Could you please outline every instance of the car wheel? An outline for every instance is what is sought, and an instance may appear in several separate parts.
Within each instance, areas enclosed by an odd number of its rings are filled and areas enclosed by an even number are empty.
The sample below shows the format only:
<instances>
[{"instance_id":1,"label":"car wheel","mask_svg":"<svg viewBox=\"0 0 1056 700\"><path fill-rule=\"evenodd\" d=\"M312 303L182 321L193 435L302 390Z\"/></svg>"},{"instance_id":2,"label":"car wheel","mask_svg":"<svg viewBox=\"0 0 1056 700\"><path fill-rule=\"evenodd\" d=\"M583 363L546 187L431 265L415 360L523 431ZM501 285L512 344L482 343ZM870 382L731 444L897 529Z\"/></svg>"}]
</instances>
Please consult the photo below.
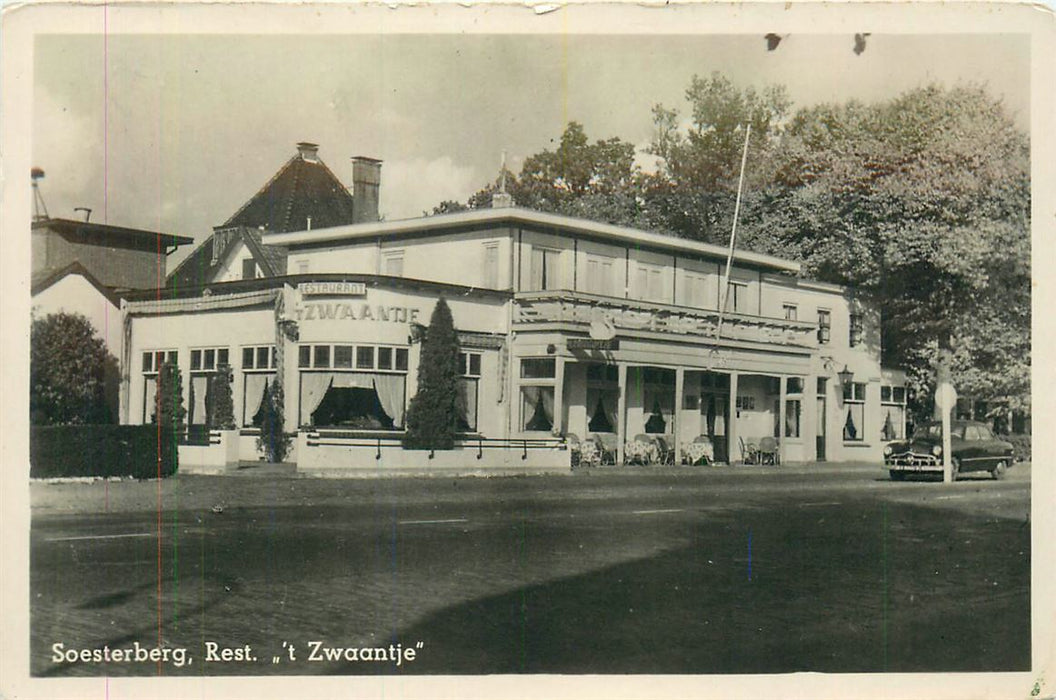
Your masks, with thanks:
<instances>
[{"instance_id":1,"label":"car wheel","mask_svg":"<svg viewBox=\"0 0 1056 700\"><path fill-rule=\"evenodd\" d=\"M1000 460L996 464L991 471L991 474L994 479L997 480L1003 479L1005 475L1007 470L1007 466L1005 460Z\"/></svg>"},{"instance_id":2,"label":"car wheel","mask_svg":"<svg viewBox=\"0 0 1056 700\"><path fill-rule=\"evenodd\" d=\"M889 470L891 480L896 481L903 481L905 477L905 473L901 471L893 470Z\"/></svg>"},{"instance_id":3,"label":"car wheel","mask_svg":"<svg viewBox=\"0 0 1056 700\"><path fill-rule=\"evenodd\" d=\"M960 460L957 458L952 458L951 463L951 480L954 481L958 480L960 469Z\"/></svg>"}]
</instances>

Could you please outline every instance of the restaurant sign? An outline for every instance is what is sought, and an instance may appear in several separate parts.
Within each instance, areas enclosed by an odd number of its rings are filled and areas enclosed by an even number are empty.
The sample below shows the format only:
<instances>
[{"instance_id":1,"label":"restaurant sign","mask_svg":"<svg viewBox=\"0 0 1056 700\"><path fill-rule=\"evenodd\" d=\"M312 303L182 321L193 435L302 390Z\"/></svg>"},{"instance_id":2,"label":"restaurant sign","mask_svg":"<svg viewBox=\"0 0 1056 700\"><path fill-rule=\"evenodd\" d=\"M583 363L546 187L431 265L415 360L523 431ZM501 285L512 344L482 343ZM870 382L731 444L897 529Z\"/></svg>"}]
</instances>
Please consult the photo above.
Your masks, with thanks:
<instances>
[{"instance_id":1,"label":"restaurant sign","mask_svg":"<svg viewBox=\"0 0 1056 700\"><path fill-rule=\"evenodd\" d=\"M365 283L359 282L335 281L333 282L309 282L298 285L298 289L302 296L326 296L330 297L341 296L352 296L359 297L366 296L366 287Z\"/></svg>"},{"instance_id":2,"label":"restaurant sign","mask_svg":"<svg viewBox=\"0 0 1056 700\"><path fill-rule=\"evenodd\" d=\"M294 314L297 321L333 320L338 321L367 321L401 323L419 323L419 309L407 307L375 304L331 303L310 302L294 307Z\"/></svg>"},{"instance_id":3,"label":"restaurant sign","mask_svg":"<svg viewBox=\"0 0 1056 700\"><path fill-rule=\"evenodd\" d=\"M619 339L615 338L602 339L596 338L568 338L566 347L570 350L618 350L620 346Z\"/></svg>"}]
</instances>

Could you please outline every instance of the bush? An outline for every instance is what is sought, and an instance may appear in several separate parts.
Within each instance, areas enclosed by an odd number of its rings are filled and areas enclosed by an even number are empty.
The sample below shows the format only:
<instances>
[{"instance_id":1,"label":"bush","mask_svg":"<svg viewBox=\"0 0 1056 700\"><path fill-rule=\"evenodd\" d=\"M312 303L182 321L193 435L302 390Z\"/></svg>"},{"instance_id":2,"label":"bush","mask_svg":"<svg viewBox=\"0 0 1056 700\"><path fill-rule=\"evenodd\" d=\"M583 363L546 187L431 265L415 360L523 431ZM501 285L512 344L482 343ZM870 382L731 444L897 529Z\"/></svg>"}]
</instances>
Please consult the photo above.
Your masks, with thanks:
<instances>
[{"instance_id":1,"label":"bush","mask_svg":"<svg viewBox=\"0 0 1056 700\"><path fill-rule=\"evenodd\" d=\"M31 426L30 449L31 477L40 478L100 476L132 477L142 479L170 476L177 470L176 441L155 425L70 425L66 426Z\"/></svg>"},{"instance_id":2,"label":"bush","mask_svg":"<svg viewBox=\"0 0 1056 700\"><path fill-rule=\"evenodd\" d=\"M33 320L31 328L30 386L30 417L33 425L92 424L116 422L118 362L108 351L89 320L81 314L60 312Z\"/></svg>"},{"instance_id":3,"label":"bush","mask_svg":"<svg viewBox=\"0 0 1056 700\"><path fill-rule=\"evenodd\" d=\"M999 437L1013 444L1014 454L1017 459L1024 461L1030 461L1032 453L1031 449L1032 437L1030 434L1010 434Z\"/></svg>"}]
</instances>

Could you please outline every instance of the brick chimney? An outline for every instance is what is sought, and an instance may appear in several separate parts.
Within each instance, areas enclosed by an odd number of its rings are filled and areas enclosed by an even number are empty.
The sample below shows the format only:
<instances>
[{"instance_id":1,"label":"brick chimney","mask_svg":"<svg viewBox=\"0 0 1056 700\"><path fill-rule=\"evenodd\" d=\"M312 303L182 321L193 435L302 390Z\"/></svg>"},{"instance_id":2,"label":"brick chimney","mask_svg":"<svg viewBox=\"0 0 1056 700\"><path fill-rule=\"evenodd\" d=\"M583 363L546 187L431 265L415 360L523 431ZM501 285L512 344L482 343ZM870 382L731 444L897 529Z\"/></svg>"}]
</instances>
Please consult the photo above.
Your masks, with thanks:
<instances>
[{"instance_id":1,"label":"brick chimney","mask_svg":"<svg viewBox=\"0 0 1056 700\"><path fill-rule=\"evenodd\" d=\"M379 220L379 200L380 178L382 161L377 159L355 155L352 159L353 201L353 223L374 222Z\"/></svg>"}]
</instances>

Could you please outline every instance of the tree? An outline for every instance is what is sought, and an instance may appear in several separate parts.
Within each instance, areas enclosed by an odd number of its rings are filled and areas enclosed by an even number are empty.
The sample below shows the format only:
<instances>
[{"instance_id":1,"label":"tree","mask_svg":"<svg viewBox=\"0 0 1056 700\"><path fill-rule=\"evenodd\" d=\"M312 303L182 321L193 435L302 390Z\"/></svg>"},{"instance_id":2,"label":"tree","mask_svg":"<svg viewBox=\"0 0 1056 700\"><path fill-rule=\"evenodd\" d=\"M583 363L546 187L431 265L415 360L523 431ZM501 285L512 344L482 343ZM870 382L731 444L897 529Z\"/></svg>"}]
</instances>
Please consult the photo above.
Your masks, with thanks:
<instances>
[{"instance_id":1,"label":"tree","mask_svg":"<svg viewBox=\"0 0 1056 700\"><path fill-rule=\"evenodd\" d=\"M266 388L261 407L258 413L261 417L260 426L260 433L256 441L257 449L263 451L268 462L277 463L284 461L289 452L291 441L290 437L285 431L284 392L282 382L276 378Z\"/></svg>"},{"instance_id":2,"label":"tree","mask_svg":"<svg viewBox=\"0 0 1056 700\"><path fill-rule=\"evenodd\" d=\"M962 395L986 400L996 410L1029 410L1030 324L1030 204L1029 141L997 101L979 86L929 87L909 91L894 99L874 104L822 105L799 111L787 128L784 141L771 160L775 172L767 203L746 216L747 242L758 249L801 259L806 275L831 282L850 284L875 295L883 315L882 342L885 364L908 368L919 397L929 401L934 364L943 349L952 349L952 379Z\"/></svg>"},{"instance_id":3,"label":"tree","mask_svg":"<svg viewBox=\"0 0 1056 700\"><path fill-rule=\"evenodd\" d=\"M232 385L232 370L229 364L219 364L214 374L209 377L210 388L207 394L206 409L208 427L224 430L235 429L234 409L231 385Z\"/></svg>"},{"instance_id":4,"label":"tree","mask_svg":"<svg viewBox=\"0 0 1056 700\"><path fill-rule=\"evenodd\" d=\"M647 212L647 227L692 239L725 244L731 228L742 154L747 126L751 125L748 160L754 167L748 168L745 188L750 198L769 184L773 173L767 166L780 139L783 124L791 103L784 86L770 85L759 91L752 87L740 88L716 71L708 78L694 76L685 94L692 110L688 126L682 127L678 110L656 105L653 110L654 136L648 152L659 158L659 173L641 180Z\"/></svg>"},{"instance_id":5,"label":"tree","mask_svg":"<svg viewBox=\"0 0 1056 700\"><path fill-rule=\"evenodd\" d=\"M459 348L457 335L450 310L442 296L434 308L427 331L422 341L416 395L411 399L406 418L406 432L403 443L405 447L413 449L453 449L458 417L457 404L459 376Z\"/></svg>"},{"instance_id":6,"label":"tree","mask_svg":"<svg viewBox=\"0 0 1056 700\"><path fill-rule=\"evenodd\" d=\"M633 145L615 137L590 142L582 125L572 120L566 127L555 150L545 150L527 157L518 176L506 169L491 183L472 195L465 206L457 202L446 201L434 208L433 214L491 207L493 195L504 187L517 206L620 225L643 226L647 224L639 195L642 189L640 169L635 165L635 150Z\"/></svg>"},{"instance_id":7,"label":"tree","mask_svg":"<svg viewBox=\"0 0 1056 700\"><path fill-rule=\"evenodd\" d=\"M105 344L86 317L80 314L61 312L33 320L31 327L30 388L30 412L32 424L39 425L113 423L116 418L109 405L107 388L118 375L117 360L107 350Z\"/></svg>"},{"instance_id":8,"label":"tree","mask_svg":"<svg viewBox=\"0 0 1056 700\"><path fill-rule=\"evenodd\" d=\"M182 374L178 366L171 362L166 362L158 369L155 399L155 409L151 421L159 426L163 432L176 438L182 436L186 426L185 421L187 412L183 402Z\"/></svg>"}]
</instances>

